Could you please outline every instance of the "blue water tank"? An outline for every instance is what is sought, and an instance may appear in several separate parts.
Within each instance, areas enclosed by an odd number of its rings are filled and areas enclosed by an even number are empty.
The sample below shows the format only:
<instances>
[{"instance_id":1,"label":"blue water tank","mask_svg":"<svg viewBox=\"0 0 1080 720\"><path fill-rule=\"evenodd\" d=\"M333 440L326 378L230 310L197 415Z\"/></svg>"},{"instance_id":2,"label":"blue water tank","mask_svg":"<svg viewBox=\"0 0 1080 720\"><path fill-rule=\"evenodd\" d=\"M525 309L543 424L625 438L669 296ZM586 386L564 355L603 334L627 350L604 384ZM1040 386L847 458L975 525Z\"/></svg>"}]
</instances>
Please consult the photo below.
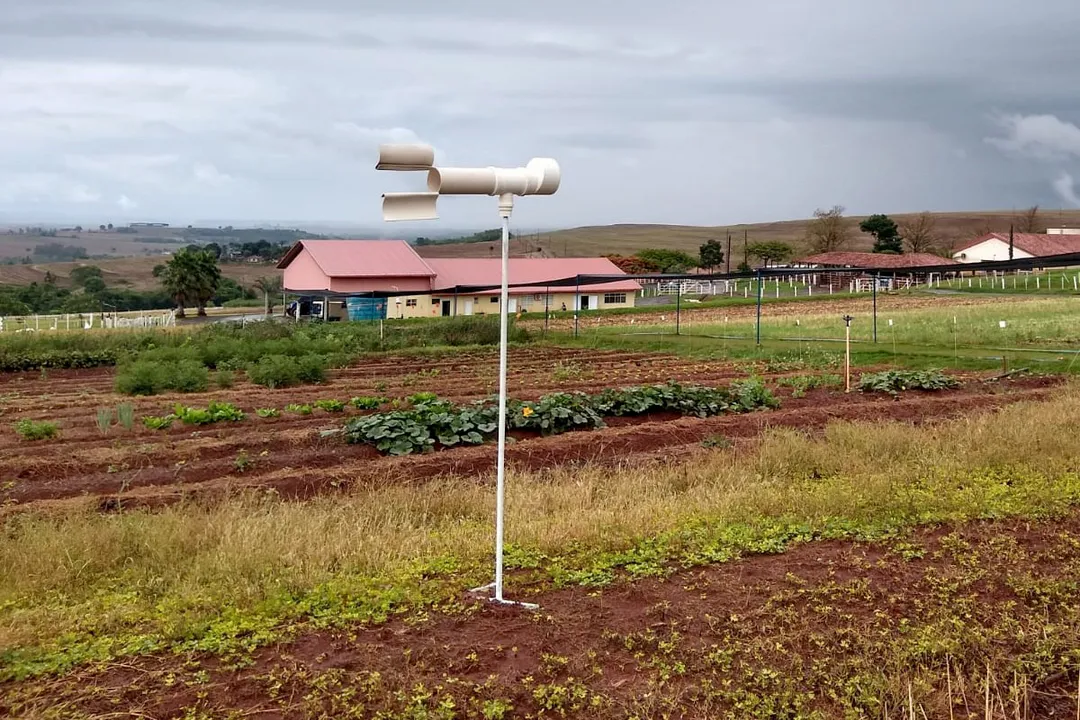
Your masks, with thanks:
<instances>
[{"instance_id":1,"label":"blue water tank","mask_svg":"<svg viewBox=\"0 0 1080 720\"><path fill-rule=\"evenodd\" d=\"M369 321L382 319L386 318L387 299L383 298L355 297L348 297L346 300L346 307L349 321Z\"/></svg>"}]
</instances>

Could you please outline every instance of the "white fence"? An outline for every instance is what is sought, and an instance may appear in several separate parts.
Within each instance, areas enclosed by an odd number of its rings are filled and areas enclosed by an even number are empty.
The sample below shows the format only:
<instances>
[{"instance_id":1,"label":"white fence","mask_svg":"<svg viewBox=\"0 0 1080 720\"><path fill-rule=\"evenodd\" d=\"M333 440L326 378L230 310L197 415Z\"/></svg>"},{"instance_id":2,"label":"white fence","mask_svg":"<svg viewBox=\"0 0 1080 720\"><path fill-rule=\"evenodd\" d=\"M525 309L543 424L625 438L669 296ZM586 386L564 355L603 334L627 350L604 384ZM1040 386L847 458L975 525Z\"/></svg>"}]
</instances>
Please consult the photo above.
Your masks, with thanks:
<instances>
[{"instance_id":1,"label":"white fence","mask_svg":"<svg viewBox=\"0 0 1080 720\"><path fill-rule=\"evenodd\" d=\"M644 295L663 296L688 295L716 296L720 295L732 297L742 296L749 297L755 295L757 281L754 277L729 280L695 280L691 279L664 281L645 285ZM766 277L763 281L763 290L767 293L771 293L776 289L786 290L785 294L793 294L800 295L813 294L813 287L819 284L819 278L817 274L808 273L784 277Z\"/></svg>"},{"instance_id":2,"label":"white fence","mask_svg":"<svg viewBox=\"0 0 1080 720\"><path fill-rule=\"evenodd\" d=\"M102 329L135 329L157 327L172 327L176 325L176 315L174 310L163 310L115 313L77 313L48 315L4 316L0 317L0 332L79 331Z\"/></svg>"}]
</instances>

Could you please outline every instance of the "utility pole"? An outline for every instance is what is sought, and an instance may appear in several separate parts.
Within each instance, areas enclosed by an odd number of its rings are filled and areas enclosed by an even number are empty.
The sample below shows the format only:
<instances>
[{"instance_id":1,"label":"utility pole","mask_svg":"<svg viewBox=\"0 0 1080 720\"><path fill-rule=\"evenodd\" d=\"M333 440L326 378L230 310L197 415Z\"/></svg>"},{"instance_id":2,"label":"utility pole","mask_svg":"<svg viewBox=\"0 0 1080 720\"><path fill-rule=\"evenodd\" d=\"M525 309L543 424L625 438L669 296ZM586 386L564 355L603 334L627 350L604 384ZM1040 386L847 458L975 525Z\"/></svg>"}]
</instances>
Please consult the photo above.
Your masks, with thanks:
<instances>
[{"instance_id":1,"label":"utility pole","mask_svg":"<svg viewBox=\"0 0 1080 720\"><path fill-rule=\"evenodd\" d=\"M1010 224L1009 243L1009 259L1010 261L1014 259L1014 228L1013 224Z\"/></svg>"},{"instance_id":2,"label":"utility pole","mask_svg":"<svg viewBox=\"0 0 1080 720\"><path fill-rule=\"evenodd\" d=\"M726 273L730 274L731 254L731 233L729 230L727 233L726 259Z\"/></svg>"}]
</instances>

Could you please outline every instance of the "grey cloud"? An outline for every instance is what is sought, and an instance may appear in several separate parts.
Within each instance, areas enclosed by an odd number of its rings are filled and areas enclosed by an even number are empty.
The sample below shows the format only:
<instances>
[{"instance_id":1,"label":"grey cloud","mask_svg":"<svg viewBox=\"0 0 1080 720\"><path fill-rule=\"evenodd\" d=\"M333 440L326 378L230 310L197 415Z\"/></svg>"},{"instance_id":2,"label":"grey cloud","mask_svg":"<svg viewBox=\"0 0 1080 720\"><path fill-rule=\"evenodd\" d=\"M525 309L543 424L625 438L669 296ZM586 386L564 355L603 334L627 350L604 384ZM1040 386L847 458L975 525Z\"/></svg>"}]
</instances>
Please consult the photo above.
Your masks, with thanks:
<instances>
[{"instance_id":1,"label":"grey cloud","mask_svg":"<svg viewBox=\"0 0 1080 720\"><path fill-rule=\"evenodd\" d=\"M327 40L311 33L236 25L223 25L195 22L178 18L166 18L150 16L128 16L100 13L61 13L5 21L0 26L0 37L13 38L32 38L42 40L59 40L71 38L93 38L99 40L112 40L126 37L212 43L314 43ZM353 35L350 39L370 47L380 44L377 38Z\"/></svg>"},{"instance_id":2,"label":"grey cloud","mask_svg":"<svg viewBox=\"0 0 1080 720\"><path fill-rule=\"evenodd\" d=\"M570 148L593 150L638 150L647 148L653 145L647 137L626 133L614 133L599 131L579 131L554 136L552 140L558 144Z\"/></svg>"},{"instance_id":3,"label":"grey cloud","mask_svg":"<svg viewBox=\"0 0 1080 720\"><path fill-rule=\"evenodd\" d=\"M695 0L667 3L553 0L544 4L493 6L485 0L419 0L373 8L348 0L191 0L183 5L131 0L98 0L91 13L73 0L0 1L0 167L5 175L0 210L7 215L116 210L120 196L139 204L132 212L169 219L208 217L378 221L378 194L410 181L372 171L374 149L382 139L420 139L435 144L441 159L457 164L520 163L537 154L552 154L564 164L564 188L553 198L524 199L514 213L522 227L629 221L718 224L805 216L816 206L843 203L854 212L1011 207L1066 198L1063 176L1080 177L1080 156L1058 152L1051 161L1029 152L1045 141L1030 119L1050 115L1063 126L1080 123L1080 102L1071 83L1080 55L1072 30L1080 21L1074 0L1042 0L1037 7L923 0L830 0L815 6L796 0L742 6ZM491 206L463 199L439 209L448 223L490 225ZM677 186L671 178L672 158L684 158ZM1025 119L1013 129L996 124L1004 116ZM145 159L175 157L176 163L158 166Z\"/></svg>"}]
</instances>

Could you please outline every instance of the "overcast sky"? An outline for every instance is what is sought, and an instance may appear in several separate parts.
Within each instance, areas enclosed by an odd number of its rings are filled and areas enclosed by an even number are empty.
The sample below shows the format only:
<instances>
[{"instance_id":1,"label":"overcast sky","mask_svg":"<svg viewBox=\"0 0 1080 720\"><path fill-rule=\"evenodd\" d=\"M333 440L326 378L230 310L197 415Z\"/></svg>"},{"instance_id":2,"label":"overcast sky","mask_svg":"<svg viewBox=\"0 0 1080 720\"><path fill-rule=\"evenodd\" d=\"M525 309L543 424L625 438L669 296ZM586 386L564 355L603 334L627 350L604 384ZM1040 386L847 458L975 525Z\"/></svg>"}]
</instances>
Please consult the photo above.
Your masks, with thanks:
<instances>
[{"instance_id":1,"label":"overcast sky","mask_svg":"<svg viewBox=\"0 0 1080 720\"><path fill-rule=\"evenodd\" d=\"M232 219L379 224L379 193L417 185L421 178L373 171L377 145L386 141L429 141L444 164L517 166L534 156L553 156L563 165L564 183L557 196L519 200L514 220L518 228L633 222L724 224L806 217L817 207L843 204L853 213L1080 206L1080 98L1075 89L1080 66L1080 4L1073 0L987 2L983 0L766 0L757 4L721 0L548 0L531 4L465 0L303 0L170 0L0 0L0 218L98 221ZM443 226L494 226L497 218L494 199L452 198L439 202Z\"/></svg>"}]
</instances>

